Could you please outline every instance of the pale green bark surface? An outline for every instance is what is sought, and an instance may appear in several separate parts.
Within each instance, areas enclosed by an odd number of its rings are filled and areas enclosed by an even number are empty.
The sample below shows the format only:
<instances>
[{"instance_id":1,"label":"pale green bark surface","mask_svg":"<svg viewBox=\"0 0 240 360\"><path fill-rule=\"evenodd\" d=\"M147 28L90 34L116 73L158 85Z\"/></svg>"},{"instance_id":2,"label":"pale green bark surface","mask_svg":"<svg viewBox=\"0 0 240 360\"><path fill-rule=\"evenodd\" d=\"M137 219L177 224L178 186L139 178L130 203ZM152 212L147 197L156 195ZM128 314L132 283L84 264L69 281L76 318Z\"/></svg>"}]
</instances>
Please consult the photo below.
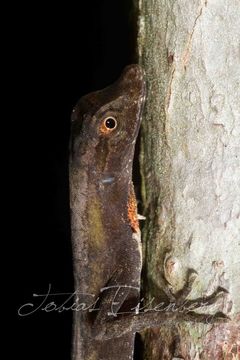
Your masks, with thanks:
<instances>
[{"instance_id":1,"label":"pale green bark surface","mask_svg":"<svg viewBox=\"0 0 240 360\"><path fill-rule=\"evenodd\" d=\"M229 289L229 294L208 310L212 313L222 311L233 319L228 324L215 326L191 324L171 325L145 332L145 359L171 359L175 358L194 359L238 359L234 355L240 345L239 325L240 311L240 125L240 0L211 0L207 1L193 0L140 0L139 5L139 27L138 50L140 62L145 68L148 94L142 126L141 168L143 180L142 189L144 211L147 218L143 231L144 253L144 287L148 298L155 296L158 301L164 297L159 290L168 282L176 292L184 284L187 268L194 268L199 274L190 298L211 294L219 285Z\"/></svg>"}]
</instances>

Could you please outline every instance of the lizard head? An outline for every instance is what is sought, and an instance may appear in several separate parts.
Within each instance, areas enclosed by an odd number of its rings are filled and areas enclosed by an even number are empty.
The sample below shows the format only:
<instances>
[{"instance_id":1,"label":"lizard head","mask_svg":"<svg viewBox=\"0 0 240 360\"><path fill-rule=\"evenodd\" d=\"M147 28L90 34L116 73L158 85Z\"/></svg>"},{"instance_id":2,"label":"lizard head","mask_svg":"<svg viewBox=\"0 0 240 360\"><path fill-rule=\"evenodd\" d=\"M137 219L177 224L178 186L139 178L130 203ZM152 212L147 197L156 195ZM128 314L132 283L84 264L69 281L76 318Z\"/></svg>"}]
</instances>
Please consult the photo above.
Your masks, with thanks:
<instances>
[{"instance_id":1,"label":"lizard head","mask_svg":"<svg viewBox=\"0 0 240 360\"><path fill-rule=\"evenodd\" d=\"M124 70L118 80L111 85L99 91L93 92L82 97L74 108L72 116L72 156L80 162L85 162L93 166L95 172L100 176L109 174L114 175L125 171L130 172L132 165L135 144L139 129L141 120L141 114L145 97L145 85L143 71L139 65L129 65Z\"/></svg>"}]
</instances>

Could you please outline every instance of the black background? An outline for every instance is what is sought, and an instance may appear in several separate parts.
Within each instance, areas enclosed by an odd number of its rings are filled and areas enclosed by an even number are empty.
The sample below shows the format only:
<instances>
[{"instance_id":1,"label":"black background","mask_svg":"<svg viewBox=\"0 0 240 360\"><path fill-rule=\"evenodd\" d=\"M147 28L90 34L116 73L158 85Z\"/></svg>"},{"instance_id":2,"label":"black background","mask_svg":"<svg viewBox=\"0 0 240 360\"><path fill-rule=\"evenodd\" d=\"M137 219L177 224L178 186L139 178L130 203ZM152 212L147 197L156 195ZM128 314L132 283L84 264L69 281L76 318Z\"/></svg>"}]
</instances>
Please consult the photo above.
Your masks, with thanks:
<instances>
[{"instance_id":1,"label":"black background","mask_svg":"<svg viewBox=\"0 0 240 360\"><path fill-rule=\"evenodd\" d=\"M133 9L130 0L98 0L100 1L79 2L78 6L59 2L54 6L36 4L19 5L19 9L14 5L15 19L11 18L9 28L13 33L13 40L10 44L11 50L11 106L9 120L10 129L8 135L11 145L10 165L13 175L11 185L12 206L9 211L10 223L8 230L9 237L14 240L13 248L16 256L14 275L14 288L13 295L17 300L15 311L18 325L12 328L9 334L12 342L9 359L14 351L20 359L70 359L72 312L63 313L38 311L26 317L21 317L16 313L21 305L31 302L37 306L40 302L40 298L33 298L33 293L45 293L50 283L54 292L69 292L73 291L68 195L68 149L70 117L72 108L81 95L102 88L116 79L125 65L134 62L134 41L135 35ZM60 305L64 298L50 298ZM14 30L10 27L14 24Z\"/></svg>"}]
</instances>

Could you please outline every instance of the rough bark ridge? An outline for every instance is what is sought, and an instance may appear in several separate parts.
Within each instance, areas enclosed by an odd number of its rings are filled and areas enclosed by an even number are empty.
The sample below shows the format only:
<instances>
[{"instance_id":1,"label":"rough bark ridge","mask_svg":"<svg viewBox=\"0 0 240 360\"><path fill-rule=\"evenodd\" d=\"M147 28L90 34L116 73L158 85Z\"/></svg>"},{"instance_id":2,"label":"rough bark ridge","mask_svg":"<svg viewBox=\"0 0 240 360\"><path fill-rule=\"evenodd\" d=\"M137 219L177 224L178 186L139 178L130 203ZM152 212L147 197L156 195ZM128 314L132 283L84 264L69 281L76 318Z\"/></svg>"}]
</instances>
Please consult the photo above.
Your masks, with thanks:
<instances>
[{"instance_id":1,"label":"rough bark ridge","mask_svg":"<svg viewBox=\"0 0 240 360\"><path fill-rule=\"evenodd\" d=\"M145 358L153 360L181 358L188 359L237 359L240 343L239 321L240 317L240 260L240 115L239 111L240 87L240 54L239 50L240 34L240 0L139 0L139 21L138 54L146 73L148 96L142 128L141 167L143 182L142 187L143 205L147 219L143 231L144 253L145 259L143 284L147 300L155 296L155 303L166 298L165 293L158 290L170 284L174 293L183 286L188 267L193 268L198 272L198 279L191 294L191 298L207 295L215 290L218 285L229 289L229 294L215 304L211 309L225 312L233 319L228 324L215 326L184 323L178 326L171 325L145 332L142 336L145 343Z\"/></svg>"}]
</instances>

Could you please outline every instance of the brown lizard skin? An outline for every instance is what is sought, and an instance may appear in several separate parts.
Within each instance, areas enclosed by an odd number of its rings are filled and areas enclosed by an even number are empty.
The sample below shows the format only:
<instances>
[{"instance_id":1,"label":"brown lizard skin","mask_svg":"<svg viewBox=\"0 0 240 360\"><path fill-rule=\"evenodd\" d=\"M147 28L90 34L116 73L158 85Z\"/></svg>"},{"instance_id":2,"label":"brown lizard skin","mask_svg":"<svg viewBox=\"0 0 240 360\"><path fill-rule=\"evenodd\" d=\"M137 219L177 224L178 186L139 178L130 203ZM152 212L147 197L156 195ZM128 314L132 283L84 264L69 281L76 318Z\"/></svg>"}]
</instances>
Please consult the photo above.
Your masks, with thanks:
<instances>
[{"instance_id":1,"label":"brown lizard skin","mask_svg":"<svg viewBox=\"0 0 240 360\"><path fill-rule=\"evenodd\" d=\"M80 99L73 112L72 119L72 134L70 154L70 181L71 215L73 249L75 288L84 294L79 295L79 302L90 304L99 296L101 288L119 284L131 286L137 289L125 290L119 302L124 302L124 310L130 310L131 305L138 302L140 284L141 262L140 236L138 225L135 198L132 182L132 166L135 144L140 125L142 108L145 96L145 87L142 70L137 64L126 67L121 76L114 84L100 91L93 92ZM134 346L134 334L130 333L113 339L105 340L94 340L88 333L88 327L93 327L96 321L100 323L106 320L106 314L102 315L106 306L99 302L101 310L94 312L82 311L74 312L73 360L132 359ZM116 129L106 127L105 121L109 118L116 120ZM111 297L111 290L106 290L107 296ZM105 320L97 320L100 316ZM85 294L92 294L93 298Z\"/></svg>"}]
</instances>

